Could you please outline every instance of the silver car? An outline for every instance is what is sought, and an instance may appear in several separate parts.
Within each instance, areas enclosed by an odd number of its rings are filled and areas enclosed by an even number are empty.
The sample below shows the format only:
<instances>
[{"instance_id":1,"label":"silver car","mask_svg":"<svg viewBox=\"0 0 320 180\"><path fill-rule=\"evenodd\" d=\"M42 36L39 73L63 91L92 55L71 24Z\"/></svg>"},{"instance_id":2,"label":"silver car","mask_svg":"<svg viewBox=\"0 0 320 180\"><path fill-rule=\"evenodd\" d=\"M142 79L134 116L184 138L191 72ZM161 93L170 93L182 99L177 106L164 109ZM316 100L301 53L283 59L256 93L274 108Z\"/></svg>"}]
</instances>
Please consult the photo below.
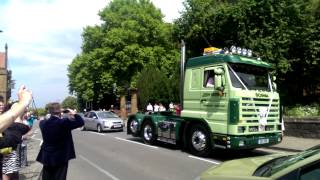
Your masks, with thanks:
<instances>
[{"instance_id":1,"label":"silver car","mask_svg":"<svg viewBox=\"0 0 320 180\"><path fill-rule=\"evenodd\" d=\"M115 114L109 111L90 111L84 115L84 125L82 129L83 130L95 130L100 133L100 132L105 131L123 131L124 124L122 119L121 119Z\"/></svg>"}]
</instances>

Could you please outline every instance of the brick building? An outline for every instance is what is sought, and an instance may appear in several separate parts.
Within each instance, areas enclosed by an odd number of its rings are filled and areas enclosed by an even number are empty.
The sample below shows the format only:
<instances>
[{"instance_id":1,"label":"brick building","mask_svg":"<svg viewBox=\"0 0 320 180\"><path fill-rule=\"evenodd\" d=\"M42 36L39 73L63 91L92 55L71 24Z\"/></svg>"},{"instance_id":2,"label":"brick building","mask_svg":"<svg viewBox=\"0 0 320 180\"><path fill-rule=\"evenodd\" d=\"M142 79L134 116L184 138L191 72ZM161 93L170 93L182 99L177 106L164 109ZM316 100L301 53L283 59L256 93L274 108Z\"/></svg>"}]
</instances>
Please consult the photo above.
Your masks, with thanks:
<instances>
[{"instance_id":1,"label":"brick building","mask_svg":"<svg viewBox=\"0 0 320 180\"><path fill-rule=\"evenodd\" d=\"M7 103L11 96L11 86L12 82L11 77L11 70L8 70L8 47L6 43L5 48L5 52L0 52L0 100L1 100L5 103Z\"/></svg>"}]
</instances>

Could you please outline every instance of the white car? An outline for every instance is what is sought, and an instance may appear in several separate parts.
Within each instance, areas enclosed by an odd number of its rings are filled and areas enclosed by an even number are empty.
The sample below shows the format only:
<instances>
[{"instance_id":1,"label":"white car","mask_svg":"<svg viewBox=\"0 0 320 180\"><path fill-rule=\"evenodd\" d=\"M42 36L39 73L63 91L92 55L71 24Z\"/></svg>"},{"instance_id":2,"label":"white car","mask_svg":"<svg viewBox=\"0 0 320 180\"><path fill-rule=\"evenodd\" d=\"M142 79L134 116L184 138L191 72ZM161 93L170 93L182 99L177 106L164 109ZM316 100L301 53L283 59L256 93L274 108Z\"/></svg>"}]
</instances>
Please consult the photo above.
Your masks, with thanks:
<instances>
[{"instance_id":1,"label":"white car","mask_svg":"<svg viewBox=\"0 0 320 180\"><path fill-rule=\"evenodd\" d=\"M123 131L124 125L123 120L117 116L117 115L112 112L108 111L90 111L84 115L84 125L82 129L83 130L95 130L100 133L100 132L107 131Z\"/></svg>"}]
</instances>

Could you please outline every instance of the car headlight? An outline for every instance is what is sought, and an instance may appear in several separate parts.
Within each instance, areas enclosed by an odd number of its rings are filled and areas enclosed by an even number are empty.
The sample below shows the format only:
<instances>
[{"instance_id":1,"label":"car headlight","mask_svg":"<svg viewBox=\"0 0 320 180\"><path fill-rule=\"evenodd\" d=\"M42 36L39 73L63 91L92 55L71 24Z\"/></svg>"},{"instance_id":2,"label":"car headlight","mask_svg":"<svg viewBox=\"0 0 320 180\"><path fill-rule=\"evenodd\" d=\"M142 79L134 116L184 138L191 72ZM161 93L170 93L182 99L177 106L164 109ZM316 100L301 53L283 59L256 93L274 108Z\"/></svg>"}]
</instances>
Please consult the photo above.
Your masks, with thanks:
<instances>
[{"instance_id":1,"label":"car headlight","mask_svg":"<svg viewBox=\"0 0 320 180\"><path fill-rule=\"evenodd\" d=\"M112 122L106 121L104 121L104 125L108 127L111 127L113 125Z\"/></svg>"}]
</instances>

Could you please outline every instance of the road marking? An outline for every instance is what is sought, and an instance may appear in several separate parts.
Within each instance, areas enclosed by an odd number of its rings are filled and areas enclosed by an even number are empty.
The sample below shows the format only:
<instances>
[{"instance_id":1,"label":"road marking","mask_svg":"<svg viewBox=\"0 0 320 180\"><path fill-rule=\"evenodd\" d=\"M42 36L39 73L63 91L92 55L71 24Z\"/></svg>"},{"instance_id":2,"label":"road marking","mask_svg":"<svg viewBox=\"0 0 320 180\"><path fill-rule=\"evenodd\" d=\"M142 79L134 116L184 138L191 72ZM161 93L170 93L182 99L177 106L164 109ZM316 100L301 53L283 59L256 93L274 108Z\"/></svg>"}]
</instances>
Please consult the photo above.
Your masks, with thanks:
<instances>
[{"instance_id":1,"label":"road marking","mask_svg":"<svg viewBox=\"0 0 320 180\"><path fill-rule=\"evenodd\" d=\"M276 150L264 148L258 148L254 150L257 151L271 153L287 153L287 151L281 150Z\"/></svg>"},{"instance_id":2,"label":"road marking","mask_svg":"<svg viewBox=\"0 0 320 180\"><path fill-rule=\"evenodd\" d=\"M218 165L219 164L222 162L213 161L202 158L197 157L189 155L188 157L191 158L204 161L207 162Z\"/></svg>"},{"instance_id":3,"label":"road marking","mask_svg":"<svg viewBox=\"0 0 320 180\"><path fill-rule=\"evenodd\" d=\"M101 133L95 132L89 132L89 133L98 135L103 136L104 136L106 135Z\"/></svg>"},{"instance_id":4,"label":"road marking","mask_svg":"<svg viewBox=\"0 0 320 180\"><path fill-rule=\"evenodd\" d=\"M119 179L107 171L100 167L96 164L92 162L83 156L81 154L80 157L82 159L94 167L98 170L103 173L109 177L113 180L119 180Z\"/></svg>"},{"instance_id":5,"label":"road marking","mask_svg":"<svg viewBox=\"0 0 320 180\"><path fill-rule=\"evenodd\" d=\"M116 139L121 140L123 141L132 143L144 146L156 149L158 149L158 147L144 144L133 141L132 141L118 137L115 137Z\"/></svg>"}]
</instances>

